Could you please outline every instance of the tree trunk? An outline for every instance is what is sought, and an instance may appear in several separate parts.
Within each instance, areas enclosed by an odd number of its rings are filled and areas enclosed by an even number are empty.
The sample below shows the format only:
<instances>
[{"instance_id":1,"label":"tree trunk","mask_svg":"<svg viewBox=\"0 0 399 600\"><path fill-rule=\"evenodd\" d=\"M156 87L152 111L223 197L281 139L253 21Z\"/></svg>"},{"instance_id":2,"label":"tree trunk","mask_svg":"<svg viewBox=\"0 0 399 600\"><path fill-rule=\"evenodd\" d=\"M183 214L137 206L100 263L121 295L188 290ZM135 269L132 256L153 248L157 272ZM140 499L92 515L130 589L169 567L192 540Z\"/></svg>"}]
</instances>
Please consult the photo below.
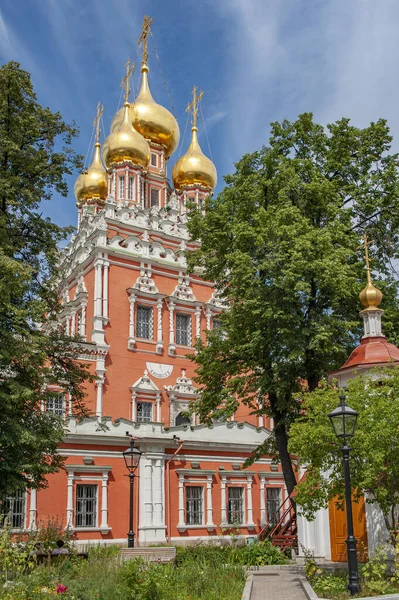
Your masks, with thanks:
<instances>
[{"instance_id":1,"label":"tree trunk","mask_svg":"<svg viewBox=\"0 0 399 600\"><path fill-rule=\"evenodd\" d=\"M282 414L278 412L274 412L274 420L275 424L274 431L279 455L287 491L290 497L292 507L296 514L296 505L295 501L291 496L297 483L292 463L291 457L288 451L288 439L286 427Z\"/></svg>"}]
</instances>

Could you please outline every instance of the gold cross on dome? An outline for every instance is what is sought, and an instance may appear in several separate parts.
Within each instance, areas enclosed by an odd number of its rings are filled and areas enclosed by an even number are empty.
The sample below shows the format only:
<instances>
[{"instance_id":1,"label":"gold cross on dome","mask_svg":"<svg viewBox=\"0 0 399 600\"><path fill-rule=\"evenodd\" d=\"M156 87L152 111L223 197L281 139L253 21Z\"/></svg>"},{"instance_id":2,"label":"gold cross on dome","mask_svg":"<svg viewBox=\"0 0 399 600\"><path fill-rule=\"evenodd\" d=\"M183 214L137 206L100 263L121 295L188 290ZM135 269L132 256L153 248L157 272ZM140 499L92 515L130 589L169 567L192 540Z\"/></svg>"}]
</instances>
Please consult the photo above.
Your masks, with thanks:
<instances>
[{"instance_id":1,"label":"gold cross on dome","mask_svg":"<svg viewBox=\"0 0 399 600\"><path fill-rule=\"evenodd\" d=\"M201 91L197 96L197 86L194 85L192 92L193 98L192 102L188 104L187 109L186 107L186 112L188 112L192 111L192 125L193 127L197 127L198 114L198 104L201 100L205 92Z\"/></svg>"},{"instance_id":2,"label":"gold cross on dome","mask_svg":"<svg viewBox=\"0 0 399 600\"><path fill-rule=\"evenodd\" d=\"M364 247L365 252L365 256L367 275L367 279L369 283L371 282L370 269L370 260L369 255L368 248L373 242L374 244L374 240L372 240L368 241L368 237L366 233L362 238L363 242L360 247L360 248Z\"/></svg>"},{"instance_id":3,"label":"gold cross on dome","mask_svg":"<svg viewBox=\"0 0 399 600\"><path fill-rule=\"evenodd\" d=\"M150 32L150 27L153 21L153 18L151 18L146 15L143 20L142 28L142 32L138 40L138 45L143 45L143 49L142 64L146 64L148 59L148 44L147 39Z\"/></svg>"},{"instance_id":4,"label":"gold cross on dome","mask_svg":"<svg viewBox=\"0 0 399 600\"><path fill-rule=\"evenodd\" d=\"M93 123L93 127L95 127L95 142L97 143L99 142L100 134L100 121L104 110L104 106L99 101L97 105L96 117L95 118Z\"/></svg>"},{"instance_id":5,"label":"gold cross on dome","mask_svg":"<svg viewBox=\"0 0 399 600\"><path fill-rule=\"evenodd\" d=\"M130 80L132 75L134 71L135 66L134 62L130 67L130 59L128 59L126 63L126 74L122 80L120 84L122 88L125 88L125 103L129 102L128 101L130 90Z\"/></svg>"}]
</instances>

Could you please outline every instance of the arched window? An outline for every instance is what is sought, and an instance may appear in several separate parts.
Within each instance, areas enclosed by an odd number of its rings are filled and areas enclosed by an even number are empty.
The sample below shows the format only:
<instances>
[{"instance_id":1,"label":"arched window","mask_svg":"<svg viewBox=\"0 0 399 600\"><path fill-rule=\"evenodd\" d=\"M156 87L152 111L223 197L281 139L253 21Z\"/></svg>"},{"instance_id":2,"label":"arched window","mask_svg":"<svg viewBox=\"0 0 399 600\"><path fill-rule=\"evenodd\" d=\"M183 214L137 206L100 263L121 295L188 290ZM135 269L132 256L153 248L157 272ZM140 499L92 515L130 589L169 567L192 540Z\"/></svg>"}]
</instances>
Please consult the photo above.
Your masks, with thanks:
<instances>
[{"instance_id":1,"label":"arched window","mask_svg":"<svg viewBox=\"0 0 399 600\"><path fill-rule=\"evenodd\" d=\"M177 426L182 425L190 425L191 423L190 418L186 416L183 412L180 412L176 417L175 421L175 425Z\"/></svg>"}]
</instances>

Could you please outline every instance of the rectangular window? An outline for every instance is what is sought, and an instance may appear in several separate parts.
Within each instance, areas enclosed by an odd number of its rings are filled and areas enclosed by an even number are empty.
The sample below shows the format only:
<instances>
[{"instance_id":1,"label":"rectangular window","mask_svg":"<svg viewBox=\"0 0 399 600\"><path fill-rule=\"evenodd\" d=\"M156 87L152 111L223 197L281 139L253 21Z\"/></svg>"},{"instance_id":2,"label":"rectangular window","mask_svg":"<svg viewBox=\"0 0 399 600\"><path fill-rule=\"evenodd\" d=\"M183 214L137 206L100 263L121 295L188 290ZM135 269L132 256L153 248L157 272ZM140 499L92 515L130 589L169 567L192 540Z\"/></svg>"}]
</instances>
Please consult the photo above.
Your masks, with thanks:
<instances>
[{"instance_id":1,"label":"rectangular window","mask_svg":"<svg viewBox=\"0 0 399 600\"><path fill-rule=\"evenodd\" d=\"M180 345L191 346L192 344L191 319L191 315L184 313L176 313L176 343Z\"/></svg>"},{"instance_id":2,"label":"rectangular window","mask_svg":"<svg viewBox=\"0 0 399 600\"><path fill-rule=\"evenodd\" d=\"M136 334L138 338L153 339L153 308L145 306L137 306L136 319Z\"/></svg>"},{"instance_id":3,"label":"rectangular window","mask_svg":"<svg viewBox=\"0 0 399 600\"><path fill-rule=\"evenodd\" d=\"M125 195L125 177L120 175L118 180L119 182L119 200L124 199Z\"/></svg>"},{"instance_id":4,"label":"rectangular window","mask_svg":"<svg viewBox=\"0 0 399 600\"><path fill-rule=\"evenodd\" d=\"M203 522L203 486L186 486L186 525L201 525Z\"/></svg>"},{"instance_id":5,"label":"rectangular window","mask_svg":"<svg viewBox=\"0 0 399 600\"><path fill-rule=\"evenodd\" d=\"M77 484L76 489L76 527L96 527L97 507L97 485L85 485Z\"/></svg>"},{"instance_id":6,"label":"rectangular window","mask_svg":"<svg viewBox=\"0 0 399 600\"><path fill-rule=\"evenodd\" d=\"M151 188L150 197L150 205L151 207L155 206L159 206L159 189L155 188Z\"/></svg>"},{"instance_id":7,"label":"rectangular window","mask_svg":"<svg viewBox=\"0 0 399 600\"><path fill-rule=\"evenodd\" d=\"M228 487L228 524L243 524L244 520L243 503L243 487Z\"/></svg>"},{"instance_id":8,"label":"rectangular window","mask_svg":"<svg viewBox=\"0 0 399 600\"><path fill-rule=\"evenodd\" d=\"M153 404L150 402L137 402L137 422L152 422L153 418L152 416L152 412Z\"/></svg>"},{"instance_id":9,"label":"rectangular window","mask_svg":"<svg viewBox=\"0 0 399 600\"><path fill-rule=\"evenodd\" d=\"M157 154L153 153L151 153L151 165L156 167L157 165Z\"/></svg>"},{"instance_id":10,"label":"rectangular window","mask_svg":"<svg viewBox=\"0 0 399 600\"><path fill-rule=\"evenodd\" d=\"M267 522L275 524L280 518L281 496L281 488L266 488L267 502Z\"/></svg>"},{"instance_id":11,"label":"rectangular window","mask_svg":"<svg viewBox=\"0 0 399 600\"><path fill-rule=\"evenodd\" d=\"M129 200L133 200L134 198L134 189L135 179L133 176L129 176L128 183L128 198Z\"/></svg>"},{"instance_id":12,"label":"rectangular window","mask_svg":"<svg viewBox=\"0 0 399 600\"><path fill-rule=\"evenodd\" d=\"M65 416L65 397L64 395L56 397L50 398L47 401L47 412L50 412L56 415L56 416L63 417Z\"/></svg>"},{"instance_id":13,"label":"rectangular window","mask_svg":"<svg viewBox=\"0 0 399 600\"><path fill-rule=\"evenodd\" d=\"M11 495L6 496L3 500L0 501L0 527L4 525L6 520L13 529L21 528L24 526L25 516L25 501L26 495L24 490L19 490Z\"/></svg>"}]
</instances>

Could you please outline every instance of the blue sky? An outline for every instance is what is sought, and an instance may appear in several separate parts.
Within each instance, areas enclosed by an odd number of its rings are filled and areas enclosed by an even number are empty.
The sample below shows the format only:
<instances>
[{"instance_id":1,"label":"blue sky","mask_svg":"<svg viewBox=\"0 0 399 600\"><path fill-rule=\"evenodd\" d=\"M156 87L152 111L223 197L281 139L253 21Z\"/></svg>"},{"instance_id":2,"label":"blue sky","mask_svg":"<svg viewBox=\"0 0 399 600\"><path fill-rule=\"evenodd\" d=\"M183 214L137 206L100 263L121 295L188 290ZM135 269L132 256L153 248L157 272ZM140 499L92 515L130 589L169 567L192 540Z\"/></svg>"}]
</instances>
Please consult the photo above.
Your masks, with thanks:
<instances>
[{"instance_id":1,"label":"blue sky","mask_svg":"<svg viewBox=\"0 0 399 600\"><path fill-rule=\"evenodd\" d=\"M106 134L120 99L120 82L128 56L138 64L137 43L143 15L154 16L153 35L182 135L186 124L185 108L189 100L193 84L204 90L203 109L212 154L219 176L218 191L223 185L222 175L232 172L234 163L246 152L255 150L268 141L269 122L285 118L293 119L301 112L312 111L322 124L347 116L359 127L380 117L388 118L394 137L394 148L399 151L399 70L396 65L399 52L399 2L394 0L207 0L2 0L0 7L0 58L2 62L14 59L30 72L40 103L60 111L66 121L75 120L80 128L80 136L75 144L77 152L86 155L91 135L92 122L98 99L105 105L104 120ZM46 213L62 225L77 223L72 179L69 199L54 198L45 208ZM154 99L172 109L163 78L150 40L150 81ZM200 120L200 141L204 152L209 153L203 125ZM179 148L169 161L172 167L179 154ZM187 147L190 138L187 132L181 152ZM139 72L137 68L133 83L137 90Z\"/></svg>"}]
</instances>

